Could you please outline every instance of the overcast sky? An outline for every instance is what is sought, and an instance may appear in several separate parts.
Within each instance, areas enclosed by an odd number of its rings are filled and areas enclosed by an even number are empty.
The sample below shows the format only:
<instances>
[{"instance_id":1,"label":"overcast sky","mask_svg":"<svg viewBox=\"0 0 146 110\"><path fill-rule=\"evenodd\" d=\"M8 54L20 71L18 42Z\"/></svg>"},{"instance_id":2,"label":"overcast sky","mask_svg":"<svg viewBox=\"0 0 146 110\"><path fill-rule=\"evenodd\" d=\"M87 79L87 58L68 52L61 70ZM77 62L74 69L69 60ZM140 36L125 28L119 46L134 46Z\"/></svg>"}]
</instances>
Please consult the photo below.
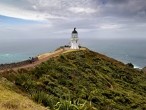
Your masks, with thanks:
<instances>
[{"instance_id":1,"label":"overcast sky","mask_svg":"<svg viewBox=\"0 0 146 110\"><path fill-rule=\"evenodd\" d=\"M75 26L79 33L79 37L84 38L102 38L106 39L113 38L146 38L146 0L0 0L0 39L9 38L69 38L72 30Z\"/></svg>"}]
</instances>

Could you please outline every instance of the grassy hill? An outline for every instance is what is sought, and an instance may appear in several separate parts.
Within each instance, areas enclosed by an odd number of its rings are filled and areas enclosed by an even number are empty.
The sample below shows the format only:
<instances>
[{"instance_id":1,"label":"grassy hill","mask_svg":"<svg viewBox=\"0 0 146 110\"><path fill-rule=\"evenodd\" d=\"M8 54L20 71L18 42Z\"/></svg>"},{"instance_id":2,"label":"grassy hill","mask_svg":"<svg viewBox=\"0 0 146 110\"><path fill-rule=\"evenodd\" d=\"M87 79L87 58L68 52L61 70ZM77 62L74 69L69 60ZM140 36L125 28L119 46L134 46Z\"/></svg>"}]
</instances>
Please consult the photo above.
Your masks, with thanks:
<instances>
[{"instance_id":1,"label":"grassy hill","mask_svg":"<svg viewBox=\"0 0 146 110\"><path fill-rule=\"evenodd\" d=\"M1 79L0 77L0 110L48 110L44 107L42 107L42 106L35 103L25 95L23 94L22 96L22 93L14 84L10 82L6 79L2 77Z\"/></svg>"},{"instance_id":2,"label":"grassy hill","mask_svg":"<svg viewBox=\"0 0 146 110\"><path fill-rule=\"evenodd\" d=\"M83 50L66 52L57 57L49 59L49 60L43 63L34 69L30 70L22 69L17 72L11 71L6 74L1 75L6 78L10 81L15 83L20 89L24 91L31 96L33 100L46 106L53 110L57 109L62 110L78 110L137 110L146 110L146 76L144 73L134 69L120 62L108 57L98 53L85 49L87 50Z\"/></svg>"}]
</instances>

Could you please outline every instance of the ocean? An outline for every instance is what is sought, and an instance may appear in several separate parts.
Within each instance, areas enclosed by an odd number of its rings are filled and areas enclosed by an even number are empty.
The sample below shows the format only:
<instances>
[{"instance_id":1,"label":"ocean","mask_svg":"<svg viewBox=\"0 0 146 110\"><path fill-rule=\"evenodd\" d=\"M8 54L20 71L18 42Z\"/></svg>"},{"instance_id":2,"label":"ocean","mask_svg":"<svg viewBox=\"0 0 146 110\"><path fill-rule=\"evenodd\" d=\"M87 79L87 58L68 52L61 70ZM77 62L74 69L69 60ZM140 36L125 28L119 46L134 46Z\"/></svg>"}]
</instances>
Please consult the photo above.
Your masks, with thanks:
<instances>
[{"instance_id":1,"label":"ocean","mask_svg":"<svg viewBox=\"0 0 146 110\"><path fill-rule=\"evenodd\" d=\"M124 62L125 64L127 63L131 63L135 65L135 67L142 68L146 66L146 39L109 39L111 40L103 39L80 39L79 44L97 52L104 54L117 60ZM33 57L43 53L49 52L53 51L60 46L67 45L69 44L69 40L71 39L6 39L4 40L0 40L0 64L2 64L16 62L24 60L29 59L29 57Z\"/></svg>"}]
</instances>

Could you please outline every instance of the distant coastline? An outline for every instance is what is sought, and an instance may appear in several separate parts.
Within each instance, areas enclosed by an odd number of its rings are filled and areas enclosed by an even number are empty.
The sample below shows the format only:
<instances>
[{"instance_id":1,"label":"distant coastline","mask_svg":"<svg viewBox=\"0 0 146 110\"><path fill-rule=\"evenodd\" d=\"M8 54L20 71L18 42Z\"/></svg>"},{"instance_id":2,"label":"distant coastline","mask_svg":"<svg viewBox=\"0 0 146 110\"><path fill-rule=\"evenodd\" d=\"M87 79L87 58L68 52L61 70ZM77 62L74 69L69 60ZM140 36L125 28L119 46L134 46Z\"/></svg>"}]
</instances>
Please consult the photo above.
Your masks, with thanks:
<instances>
[{"instance_id":1,"label":"distant coastline","mask_svg":"<svg viewBox=\"0 0 146 110\"><path fill-rule=\"evenodd\" d=\"M0 65L0 70L3 70L10 69L18 67L27 65L32 63L38 60L37 56L36 58L35 56L34 58L22 61L18 62L11 63L1 64Z\"/></svg>"}]
</instances>

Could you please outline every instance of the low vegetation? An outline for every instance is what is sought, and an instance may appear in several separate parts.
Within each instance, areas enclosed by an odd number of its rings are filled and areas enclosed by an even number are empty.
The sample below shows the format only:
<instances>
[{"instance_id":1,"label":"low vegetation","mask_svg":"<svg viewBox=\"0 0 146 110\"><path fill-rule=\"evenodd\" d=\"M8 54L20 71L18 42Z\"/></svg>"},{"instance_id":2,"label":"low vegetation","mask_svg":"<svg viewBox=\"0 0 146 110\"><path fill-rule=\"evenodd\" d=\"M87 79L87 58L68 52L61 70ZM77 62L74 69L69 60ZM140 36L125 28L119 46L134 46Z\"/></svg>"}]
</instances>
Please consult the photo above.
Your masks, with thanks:
<instances>
[{"instance_id":1,"label":"low vegetation","mask_svg":"<svg viewBox=\"0 0 146 110\"><path fill-rule=\"evenodd\" d=\"M134 69L130 66L122 63L113 59L92 51L88 50L80 50L78 51L68 52L61 55L55 58L52 58L35 68L36 69L28 70L22 69L17 72L12 71L6 74L1 75L6 78L10 81L15 83L18 87L26 93L31 96L32 99L38 103L50 108L52 110L146 110L146 77L144 73L140 71Z\"/></svg>"},{"instance_id":2,"label":"low vegetation","mask_svg":"<svg viewBox=\"0 0 146 110\"><path fill-rule=\"evenodd\" d=\"M0 110L48 110L44 107L42 107L42 106L35 103L25 95L23 94L22 96L22 93L13 83L8 81L7 79L2 77L1 79L0 77Z\"/></svg>"}]
</instances>

